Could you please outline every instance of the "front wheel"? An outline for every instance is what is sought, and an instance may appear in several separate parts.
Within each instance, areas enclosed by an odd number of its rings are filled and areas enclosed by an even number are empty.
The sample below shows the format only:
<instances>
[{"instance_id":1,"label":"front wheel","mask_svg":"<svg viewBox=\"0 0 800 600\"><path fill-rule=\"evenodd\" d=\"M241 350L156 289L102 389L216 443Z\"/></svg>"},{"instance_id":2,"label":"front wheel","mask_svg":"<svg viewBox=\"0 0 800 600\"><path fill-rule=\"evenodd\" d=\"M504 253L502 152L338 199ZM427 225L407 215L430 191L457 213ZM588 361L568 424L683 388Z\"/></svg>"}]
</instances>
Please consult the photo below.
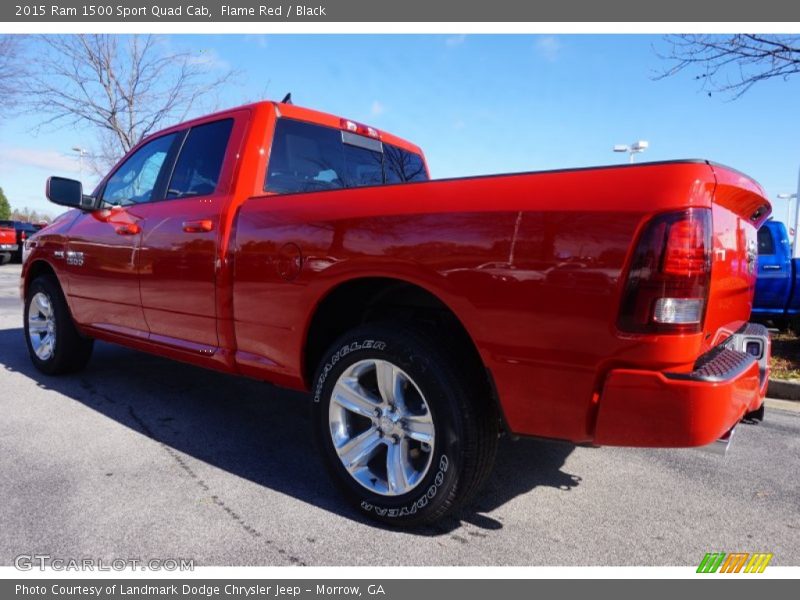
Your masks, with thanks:
<instances>
[{"instance_id":1,"label":"front wheel","mask_svg":"<svg viewBox=\"0 0 800 600\"><path fill-rule=\"evenodd\" d=\"M51 275L42 275L33 280L27 289L24 311L24 328L26 342L31 359L38 370L49 375L55 375L81 370L89 360L93 347L93 341L82 336L76 329L58 281Z\"/></svg>"},{"instance_id":2,"label":"front wheel","mask_svg":"<svg viewBox=\"0 0 800 600\"><path fill-rule=\"evenodd\" d=\"M468 500L480 487L490 472L497 446L498 418L480 367L462 348L440 341L452 336L442 335L435 337L412 325L398 322L366 325L340 338L327 353L315 378L314 401L314 420L317 436L330 473L347 498L362 512L375 519L399 526L414 526L434 521Z\"/></svg>"}]
</instances>

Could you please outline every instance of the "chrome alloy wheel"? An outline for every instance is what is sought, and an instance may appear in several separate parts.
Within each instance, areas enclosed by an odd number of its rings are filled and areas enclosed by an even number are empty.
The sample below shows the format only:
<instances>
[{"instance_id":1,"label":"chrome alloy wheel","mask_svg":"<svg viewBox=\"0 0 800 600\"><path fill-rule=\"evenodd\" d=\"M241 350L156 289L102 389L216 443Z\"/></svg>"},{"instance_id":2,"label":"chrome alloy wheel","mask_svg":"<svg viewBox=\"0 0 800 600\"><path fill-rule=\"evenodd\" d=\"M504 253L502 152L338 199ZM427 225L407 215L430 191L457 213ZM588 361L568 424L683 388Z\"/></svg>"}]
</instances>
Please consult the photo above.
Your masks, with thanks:
<instances>
[{"instance_id":1,"label":"chrome alloy wheel","mask_svg":"<svg viewBox=\"0 0 800 600\"><path fill-rule=\"evenodd\" d=\"M386 360L371 359L359 361L347 368L335 382L329 407L329 426L334 447L344 467L359 484L373 492L385 496L398 496L410 492L420 483L430 469L435 441L435 430L430 409L420 389L407 373Z\"/></svg>"},{"instance_id":2,"label":"chrome alloy wheel","mask_svg":"<svg viewBox=\"0 0 800 600\"><path fill-rule=\"evenodd\" d=\"M56 321L52 304L48 295L42 292L37 292L31 299L28 311L28 333L31 345L37 357L43 361L49 360L53 355L55 349L56 335Z\"/></svg>"}]
</instances>

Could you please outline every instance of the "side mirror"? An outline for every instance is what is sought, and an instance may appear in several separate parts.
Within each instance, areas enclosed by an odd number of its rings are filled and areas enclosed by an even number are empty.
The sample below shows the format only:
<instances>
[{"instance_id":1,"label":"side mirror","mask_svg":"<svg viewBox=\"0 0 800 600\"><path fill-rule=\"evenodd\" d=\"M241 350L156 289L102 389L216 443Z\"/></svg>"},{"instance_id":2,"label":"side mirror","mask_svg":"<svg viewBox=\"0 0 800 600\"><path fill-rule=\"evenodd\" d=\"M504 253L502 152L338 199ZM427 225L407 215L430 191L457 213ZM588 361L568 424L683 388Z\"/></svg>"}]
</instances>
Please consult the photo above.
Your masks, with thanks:
<instances>
[{"instance_id":1,"label":"side mirror","mask_svg":"<svg viewBox=\"0 0 800 600\"><path fill-rule=\"evenodd\" d=\"M82 183L78 181L66 178L56 176L52 176L48 178L46 186L46 196L49 201L59 205L87 211L94 209L94 200L91 196L83 196Z\"/></svg>"}]
</instances>

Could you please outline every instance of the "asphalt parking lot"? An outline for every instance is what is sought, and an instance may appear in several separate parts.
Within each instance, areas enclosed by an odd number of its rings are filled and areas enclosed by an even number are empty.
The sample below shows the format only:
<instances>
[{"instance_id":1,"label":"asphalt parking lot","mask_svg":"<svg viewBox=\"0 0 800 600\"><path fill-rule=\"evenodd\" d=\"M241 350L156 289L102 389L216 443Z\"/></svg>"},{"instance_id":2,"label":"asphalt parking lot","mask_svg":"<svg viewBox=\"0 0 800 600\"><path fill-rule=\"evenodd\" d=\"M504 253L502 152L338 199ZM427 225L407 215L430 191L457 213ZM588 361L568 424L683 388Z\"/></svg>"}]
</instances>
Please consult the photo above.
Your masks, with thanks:
<instances>
[{"instance_id":1,"label":"asphalt parking lot","mask_svg":"<svg viewBox=\"0 0 800 600\"><path fill-rule=\"evenodd\" d=\"M800 565L800 487L798 483L800 448L800 404L770 405L763 425L740 425L727 458L692 450L591 449L531 440L503 440L493 477L476 503L457 517L416 532L396 532L363 520L332 490L310 439L306 397L258 382L222 375L106 344L99 344L86 372L56 379L34 371L24 347L18 285L19 265L0 266L0 480L0 565L10 565L18 554L44 553L67 558L191 558L198 565L697 565L707 551L774 552L773 565Z\"/></svg>"}]
</instances>

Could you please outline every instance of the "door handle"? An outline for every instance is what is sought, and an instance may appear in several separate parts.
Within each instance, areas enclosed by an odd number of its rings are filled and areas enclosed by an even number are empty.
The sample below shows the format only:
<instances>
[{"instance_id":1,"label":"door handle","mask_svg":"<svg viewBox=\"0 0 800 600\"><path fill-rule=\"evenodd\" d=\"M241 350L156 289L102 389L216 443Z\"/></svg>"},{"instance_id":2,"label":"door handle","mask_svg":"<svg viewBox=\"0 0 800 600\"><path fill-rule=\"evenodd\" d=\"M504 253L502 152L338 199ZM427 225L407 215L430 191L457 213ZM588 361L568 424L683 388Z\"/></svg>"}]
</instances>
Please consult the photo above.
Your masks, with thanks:
<instances>
[{"instance_id":1,"label":"door handle","mask_svg":"<svg viewBox=\"0 0 800 600\"><path fill-rule=\"evenodd\" d=\"M209 232L213 230L214 226L213 221L209 219L204 220L184 221L182 227L184 232L191 233L198 233Z\"/></svg>"},{"instance_id":2,"label":"door handle","mask_svg":"<svg viewBox=\"0 0 800 600\"><path fill-rule=\"evenodd\" d=\"M116 227L115 232L119 235L135 235L141 232L141 227L137 224L124 224Z\"/></svg>"},{"instance_id":3,"label":"door handle","mask_svg":"<svg viewBox=\"0 0 800 600\"><path fill-rule=\"evenodd\" d=\"M763 265L762 268L762 270L780 270L782 266L778 265Z\"/></svg>"}]
</instances>

